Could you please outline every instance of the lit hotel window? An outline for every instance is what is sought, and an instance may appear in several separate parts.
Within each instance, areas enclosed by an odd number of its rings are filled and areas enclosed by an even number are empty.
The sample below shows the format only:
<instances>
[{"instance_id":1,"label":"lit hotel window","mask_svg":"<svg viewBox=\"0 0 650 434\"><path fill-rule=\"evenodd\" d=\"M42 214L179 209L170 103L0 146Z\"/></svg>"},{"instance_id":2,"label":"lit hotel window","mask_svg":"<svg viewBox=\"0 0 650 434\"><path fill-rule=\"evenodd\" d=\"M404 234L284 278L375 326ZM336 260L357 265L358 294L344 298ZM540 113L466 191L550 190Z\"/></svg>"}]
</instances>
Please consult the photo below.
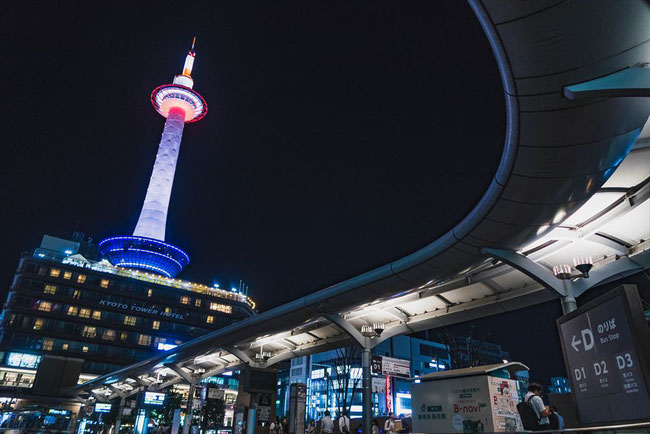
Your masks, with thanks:
<instances>
[{"instance_id":1,"label":"lit hotel window","mask_svg":"<svg viewBox=\"0 0 650 434\"><path fill-rule=\"evenodd\" d=\"M49 312L52 310L52 303L44 301L40 301L39 303L38 310Z\"/></svg>"},{"instance_id":2,"label":"lit hotel window","mask_svg":"<svg viewBox=\"0 0 650 434\"><path fill-rule=\"evenodd\" d=\"M81 291L77 289L76 288L73 292L72 298L73 297L75 299L79 299L81 294Z\"/></svg>"},{"instance_id":3,"label":"lit hotel window","mask_svg":"<svg viewBox=\"0 0 650 434\"><path fill-rule=\"evenodd\" d=\"M54 340L50 339L44 339L43 342L43 350L47 351L51 351L53 348L54 344Z\"/></svg>"},{"instance_id":4,"label":"lit hotel window","mask_svg":"<svg viewBox=\"0 0 650 434\"><path fill-rule=\"evenodd\" d=\"M190 303L190 297L185 296L181 296L180 299L180 303L183 304L189 305Z\"/></svg>"},{"instance_id":5,"label":"lit hotel window","mask_svg":"<svg viewBox=\"0 0 650 434\"><path fill-rule=\"evenodd\" d=\"M136 323L136 317L126 315L124 318L124 322L122 322L126 325L129 325L134 326Z\"/></svg>"},{"instance_id":6,"label":"lit hotel window","mask_svg":"<svg viewBox=\"0 0 650 434\"><path fill-rule=\"evenodd\" d=\"M63 278L68 280L71 279L72 275L72 272L68 271L65 271L63 277Z\"/></svg>"},{"instance_id":7,"label":"lit hotel window","mask_svg":"<svg viewBox=\"0 0 650 434\"><path fill-rule=\"evenodd\" d=\"M202 304L200 299L196 299L195 302L195 306L197 307L201 307L201 303Z\"/></svg>"},{"instance_id":8,"label":"lit hotel window","mask_svg":"<svg viewBox=\"0 0 650 434\"><path fill-rule=\"evenodd\" d=\"M61 349L65 351L66 350L68 350L69 346L69 344L68 343L64 343L61 348Z\"/></svg>"},{"instance_id":9,"label":"lit hotel window","mask_svg":"<svg viewBox=\"0 0 650 434\"><path fill-rule=\"evenodd\" d=\"M82 308L79 312L79 317L86 318L90 318L91 312L91 310L86 308Z\"/></svg>"},{"instance_id":10,"label":"lit hotel window","mask_svg":"<svg viewBox=\"0 0 650 434\"><path fill-rule=\"evenodd\" d=\"M121 332L120 337L121 341L126 341L128 336L129 335L125 332Z\"/></svg>"},{"instance_id":11,"label":"lit hotel window","mask_svg":"<svg viewBox=\"0 0 650 434\"><path fill-rule=\"evenodd\" d=\"M46 284L44 289L44 293L47 294L56 294L57 286L53 285Z\"/></svg>"},{"instance_id":12,"label":"lit hotel window","mask_svg":"<svg viewBox=\"0 0 650 434\"><path fill-rule=\"evenodd\" d=\"M206 321L209 325L210 324L214 323L214 316L208 315L206 319Z\"/></svg>"},{"instance_id":13,"label":"lit hotel window","mask_svg":"<svg viewBox=\"0 0 650 434\"><path fill-rule=\"evenodd\" d=\"M55 277L59 277L61 271L58 269L52 268L50 271L50 276Z\"/></svg>"},{"instance_id":14,"label":"lit hotel window","mask_svg":"<svg viewBox=\"0 0 650 434\"><path fill-rule=\"evenodd\" d=\"M77 282L80 283L85 283L87 278L87 276L82 274L79 274L77 278Z\"/></svg>"},{"instance_id":15,"label":"lit hotel window","mask_svg":"<svg viewBox=\"0 0 650 434\"><path fill-rule=\"evenodd\" d=\"M171 307L165 307L165 313L171 313L172 309L171 311Z\"/></svg>"},{"instance_id":16,"label":"lit hotel window","mask_svg":"<svg viewBox=\"0 0 650 434\"><path fill-rule=\"evenodd\" d=\"M159 330L160 328L160 321L154 320L152 324L152 328L155 330Z\"/></svg>"},{"instance_id":17,"label":"lit hotel window","mask_svg":"<svg viewBox=\"0 0 650 434\"><path fill-rule=\"evenodd\" d=\"M116 334L115 330L107 329L106 329L103 334L102 338L105 340L110 340L112 341L116 339Z\"/></svg>"},{"instance_id":18,"label":"lit hotel window","mask_svg":"<svg viewBox=\"0 0 650 434\"><path fill-rule=\"evenodd\" d=\"M211 302L210 305L210 310L214 310L229 314L232 313L232 306L228 305L225 305L217 303Z\"/></svg>"},{"instance_id":19,"label":"lit hotel window","mask_svg":"<svg viewBox=\"0 0 650 434\"><path fill-rule=\"evenodd\" d=\"M148 297L152 297L153 293L153 290L152 289L148 289L147 291L147 295Z\"/></svg>"},{"instance_id":20,"label":"lit hotel window","mask_svg":"<svg viewBox=\"0 0 650 434\"><path fill-rule=\"evenodd\" d=\"M44 322L44 320L40 318L37 318L34 323L33 328L35 330L41 330L43 326Z\"/></svg>"},{"instance_id":21,"label":"lit hotel window","mask_svg":"<svg viewBox=\"0 0 650 434\"><path fill-rule=\"evenodd\" d=\"M78 307L74 306L69 306L67 310L67 314L71 316L76 316L78 312Z\"/></svg>"},{"instance_id":22,"label":"lit hotel window","mask_svg":"<svg viewBox=\"0 0 650 434\"><path fill-rule=\"evenodd\" d=\"M108 288L110 281L107 279L102 279L100 285L103 288Z\"/></svg>"},{"instance_id":23,"label":"lit hotel window","mask_svg":"<svg viewBox=\"0 0 650 434\"><path fill-rule=\"evenodd\" d=\"M100 311L93 311L92 318L92 319L96 320L100 320L101 318L102 312Z\"/></svg>"},{"instance_id":24,"label":"lit hotel window","mask_svg":"<svg viewBox=\"0 0 650 434\"><path fill-rule=\"evenodd\" d=\"M87 346L83 346L82 349L83 352L86 353L89 351L89 347Z\"/></svg>"},{"instance_id":25,"label":"lit hotel window","mask_svg":"<svg viewBox=\"0 0 650 434\"><path fill-rule=\"evenodd\" d=\"M149 335L140 334L138 338L138 344L140 345L147 346L151 345L151 336Z\"/></svg>"},{"instance_id":26,"label":"lit hotel window","mask_svg":"<svg viewBox=\"0 0 650 434\"><path fill-rule=\"evenodd\" d=\"M84 326L83 330L82 331L82 335L83 337L94 338L96 337L96 327L92 326Z\"/></svg>"}]
</instances>

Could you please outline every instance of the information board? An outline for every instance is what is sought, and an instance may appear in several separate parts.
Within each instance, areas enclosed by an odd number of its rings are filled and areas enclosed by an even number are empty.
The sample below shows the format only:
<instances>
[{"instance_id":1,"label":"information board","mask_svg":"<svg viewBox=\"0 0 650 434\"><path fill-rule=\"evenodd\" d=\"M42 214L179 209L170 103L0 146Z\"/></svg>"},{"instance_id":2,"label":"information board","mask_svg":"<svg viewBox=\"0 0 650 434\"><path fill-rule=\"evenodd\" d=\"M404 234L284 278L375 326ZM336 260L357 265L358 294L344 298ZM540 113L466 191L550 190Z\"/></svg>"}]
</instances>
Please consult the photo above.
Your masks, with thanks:
<instances>
[{"instance_id":1,"label":"information board","mask_svg":"<svg viewBox=\"0 0 650 434\"><path fill-rule=\"evenodd\" d=\"M566 364L577 406L580 422L587 425L591 424L636 421L650 418L650 398L648 394L648 364L650 360L646 354L650 340L650 333L645 322L638 292L635 286L623 285L596 299L577 310L557 320Z\"/></svg>"},{"instance_id":2,"label":"information board","mask_svg":"<svg viewBox=\"0 0 650 434\"><path fill-rule=\"evenodd\" d=\"M399 359L388 357L375 355L371 355L371 375L387 375L404 378L410 378L410 360Z\"/></svg>"}]
</instances>

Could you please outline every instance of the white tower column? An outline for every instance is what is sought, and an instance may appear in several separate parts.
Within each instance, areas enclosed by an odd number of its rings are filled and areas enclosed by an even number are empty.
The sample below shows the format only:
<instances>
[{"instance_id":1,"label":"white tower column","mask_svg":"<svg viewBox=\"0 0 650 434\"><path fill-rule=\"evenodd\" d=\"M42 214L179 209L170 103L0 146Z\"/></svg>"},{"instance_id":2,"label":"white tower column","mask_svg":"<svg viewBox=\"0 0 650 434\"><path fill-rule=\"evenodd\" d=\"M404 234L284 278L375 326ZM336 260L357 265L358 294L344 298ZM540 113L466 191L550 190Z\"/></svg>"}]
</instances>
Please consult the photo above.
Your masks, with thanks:
<instances>
[{"instance_id":1,"label":"white tower column","mask_svg":"<svg viewBox=\"0 0 650 434\"><path fill-rule=\"evenodd\" d=\"M148 188L141 212L136 226L133 235L151 238L164 241L165 239L166 220L173 182L185 120L185 112L177 107L171 107L166 120Z\"/></svg>"}]
</instances>

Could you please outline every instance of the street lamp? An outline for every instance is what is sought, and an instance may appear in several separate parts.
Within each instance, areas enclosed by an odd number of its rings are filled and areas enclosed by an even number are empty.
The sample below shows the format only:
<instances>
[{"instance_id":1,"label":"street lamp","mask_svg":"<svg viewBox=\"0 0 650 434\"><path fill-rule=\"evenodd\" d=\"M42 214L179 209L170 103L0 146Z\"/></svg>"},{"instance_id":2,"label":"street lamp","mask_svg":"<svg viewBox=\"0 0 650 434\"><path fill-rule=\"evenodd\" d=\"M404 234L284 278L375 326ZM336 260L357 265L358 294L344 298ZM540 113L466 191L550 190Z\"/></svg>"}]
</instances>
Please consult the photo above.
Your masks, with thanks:
<instances>
[{"instance_id":1,"label":"street lamp","mask_svg":"<svg viewBox=\"0 0 650 434\"><path fill-rule=\"evenodd\" d=\"M383 332L385 328L385 324L382 322L376 322L371 325L366 324L362 325L361 330L361 334L365 337L371 338L372 337L379 337Z\"/></svg>"},{"instance_id":2,"label":"street lamp","mask_svg":"<svg viewBox=\"0 0 650 434\"><path fill-rule=\"evenodd\" d=\"M578 257L574 257L573 262L574 260L574 267L582 273L582 277L587 278L589 277L589 272L593 266L593 261L591 256L580 256Z\"/></svg>"},{"instance_id":3,"label":"street lamp","mask_svg":"<svg viewBox=\"0 0 650 434\"><path fill-rule=\"evenodd\" d=\"M593 267L593 261L591 256L579 256L573 258L574 266L575 269L581 273L579 274L572 274L572 267L566 264L563 264L553 267L553 274L559 279L565 280L569 279L578 278L589 278L589 272Z\"/></svg>"},{"instance_id":4,"label":"street lamp","mask_svg":"<svg viewBox=\"0 0 650 434\"><path fill-rule=\"evenodd\" d=\"M361 334L366 337L371 337L375 336L375 332L372 327L372 326L365 324L361 326Z\"/></svg>"}]
</instances>

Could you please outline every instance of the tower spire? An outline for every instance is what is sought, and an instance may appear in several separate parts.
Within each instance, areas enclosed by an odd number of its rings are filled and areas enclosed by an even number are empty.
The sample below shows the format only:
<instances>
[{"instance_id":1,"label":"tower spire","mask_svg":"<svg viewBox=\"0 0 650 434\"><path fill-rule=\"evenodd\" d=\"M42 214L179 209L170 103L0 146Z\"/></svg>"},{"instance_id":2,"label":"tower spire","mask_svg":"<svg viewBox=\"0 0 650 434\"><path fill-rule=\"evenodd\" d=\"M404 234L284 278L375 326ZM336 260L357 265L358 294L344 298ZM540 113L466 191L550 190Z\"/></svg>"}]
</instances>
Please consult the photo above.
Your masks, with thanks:
<instances>
[{"instance_id":1,"label":"tower spire","mask_svg":"<svg viewBox=\"0 0 650 434\"><path fill-rule=\"evenodd\" d=\"M184 66L182 74L183 76L191 78L191 74L193 66L194 59L196 54L194 51L194 47L196 42L196 36L194 36L193 39L191 48L186 57Z\"/></svg>"}]
</instances>

